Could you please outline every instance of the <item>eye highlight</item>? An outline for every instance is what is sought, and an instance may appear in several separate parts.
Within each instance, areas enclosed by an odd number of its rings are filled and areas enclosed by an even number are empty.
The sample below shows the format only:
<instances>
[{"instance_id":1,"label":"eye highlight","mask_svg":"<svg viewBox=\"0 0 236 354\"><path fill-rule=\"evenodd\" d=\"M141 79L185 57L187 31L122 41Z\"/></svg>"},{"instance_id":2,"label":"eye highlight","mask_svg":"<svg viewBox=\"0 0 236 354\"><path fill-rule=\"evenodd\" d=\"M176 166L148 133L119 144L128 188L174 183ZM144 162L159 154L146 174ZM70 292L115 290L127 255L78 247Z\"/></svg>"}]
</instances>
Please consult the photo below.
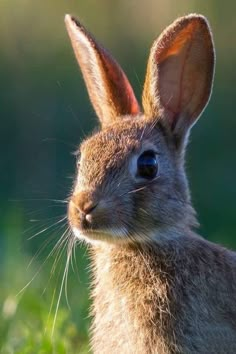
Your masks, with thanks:
<instances>
[{"instance_id":1,"label":"eye highlight","mask_svg":"<svg viewBox=\"0 0 236 354\"><path fill-rule=\"evenodd\" d=\"M144 151L139 157L137 161L137 177L145 178L146 179L150 180L156 177L158 170L158 164L155 151L150 150L146 150L148 151Z\"/></svg>"}]
</instances>

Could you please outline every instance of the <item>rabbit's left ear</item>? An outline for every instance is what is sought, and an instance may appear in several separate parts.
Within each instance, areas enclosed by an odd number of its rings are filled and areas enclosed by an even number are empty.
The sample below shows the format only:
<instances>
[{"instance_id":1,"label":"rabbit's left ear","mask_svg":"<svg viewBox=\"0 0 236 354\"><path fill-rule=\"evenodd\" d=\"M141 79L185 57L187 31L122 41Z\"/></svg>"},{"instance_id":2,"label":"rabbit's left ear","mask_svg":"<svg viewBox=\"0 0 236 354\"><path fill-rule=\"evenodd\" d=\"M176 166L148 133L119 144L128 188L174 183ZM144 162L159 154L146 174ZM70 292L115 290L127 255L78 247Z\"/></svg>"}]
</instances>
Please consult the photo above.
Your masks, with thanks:
<instances>
[{"instance_id":1,"label":"rabbit's left ear","mask_svg":"<svg viewBox=\"0 0 236 354\"><path fill-rule=\"evenodd\" d=\"M177 20L165 30L161 36L156 40L151 48L143 94L143 105L145 114L151 119L160 117L163 121L170 129L177 143L182 143L189 129L195 122L200 115L207 103L210 97L214 72L214 46L210 30L207 21L203 16L197 15L190 15Z\"/></svg>"},{"instance_id":2,"label":"rabbit's left ear","mask_svg":"<svg viewBox=\"0 0 236 354\"><path fill-rule=\"evenodd\" d=\"M134 94L133 90L125 74L118 64L112 57L92 36L77 20L69 15L66 15L65 20L66 25L72 44L76 57L81 69L88 91L91 101L99 119L103 126L105 126L125 115L135 115L139 113L139 106Z\"/></svg>"}]
</instances>

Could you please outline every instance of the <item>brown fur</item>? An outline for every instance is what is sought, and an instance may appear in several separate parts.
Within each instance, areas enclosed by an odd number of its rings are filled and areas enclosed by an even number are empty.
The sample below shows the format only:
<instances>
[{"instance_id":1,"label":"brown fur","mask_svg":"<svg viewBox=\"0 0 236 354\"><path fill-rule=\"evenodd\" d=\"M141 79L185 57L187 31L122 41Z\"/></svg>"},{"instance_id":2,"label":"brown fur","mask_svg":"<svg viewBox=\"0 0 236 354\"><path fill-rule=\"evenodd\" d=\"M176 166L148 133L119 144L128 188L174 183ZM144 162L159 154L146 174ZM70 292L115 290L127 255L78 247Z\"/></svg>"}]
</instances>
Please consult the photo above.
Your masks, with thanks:
<instances>
[{"instance_id":1,"label":"brown fur","mask_svg":"<svg viewBox=\"0 0 236 354\"><path fill-rule=\"evenodd\" d=\"M204 240L193 231L197 224L184 170L184 154L189 131L205 107L210 96L214 67L214 46L207 21L200 15L190 15L176 21L155 41L150 54L143 96L144 114L140 113L133 91L123 71L113 59L75 19L67 15L66 23L75 53L82 70L92 103L102 124L102 129L83 142L79 150L80 154L78 172L68 210L68 219L76 237L90 243L93 272L93 319L91 343L94 353L151 354L236 353L236 254ZM140 179L137 170L137 159L145 151L155 151L158 167L157 176L151 180ZM121 79L113 81L118 72Z\"/></svg>"},{"instance_id":2,"label":"brown fur","mask_svg":"<svg viewBox=\"0 0 236 354\"><path fill-rule=\"evenodd\" d=\"M95 278L94 283L94 304L93 308L94 316L92 345L95 353L146 353L150 354L189 353L213 354L218 353L236 353L236 308L235 303L236 295L236 261L235 254L229 252L194 235L185 236L181 235L180 239L160 244L153 244L145 247L101 246L93 249L93 258Z\"/></svg>"}]
</instances>

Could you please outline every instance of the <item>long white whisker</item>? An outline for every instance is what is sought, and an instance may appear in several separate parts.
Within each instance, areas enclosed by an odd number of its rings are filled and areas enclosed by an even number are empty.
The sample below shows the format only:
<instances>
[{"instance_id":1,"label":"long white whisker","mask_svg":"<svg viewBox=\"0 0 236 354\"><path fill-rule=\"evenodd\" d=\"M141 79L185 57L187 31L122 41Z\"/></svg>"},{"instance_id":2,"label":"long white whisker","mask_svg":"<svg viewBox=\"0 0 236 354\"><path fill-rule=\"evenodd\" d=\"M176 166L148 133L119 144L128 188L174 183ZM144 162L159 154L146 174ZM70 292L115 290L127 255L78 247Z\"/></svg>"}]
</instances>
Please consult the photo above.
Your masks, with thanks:
<instances>
[{"instance_id":1,"label":"long white whisker","mask_svg":"<svg viewBox=\"0 0 236 354\"><path fill-rule=\"evenodd\" d=\"M57 205L51 205L45 206L41 208L34 210L31 211L26 213L27 216L31 216L36 215L43 211L45 212L45 210L53 208L55 209L56 208L65 208L65 205L61 203ZM57 216L53 216L52 218L56 217Z\"/></svg>"},{"instance_id":2,"label":"long white whisker","mask_svg":"<svg viewBox=\"0 0 236 354\"><path fill-rule=\"evenodd\" d=\"M71 257L74 245L74 240L71 236L71 230L69 236L70 236L70 240L68 244L68 248L67 255L68 261L70 261L72 257ZM68 275L69 265L68 265L66 273L65 282L65 295L67 304L69 309L70 309L70 305L68 299Z\"/></svg>"},{"instance_id":3,"label":"long white whisker","mask_svg":"<svg viewBox=\"0 0 236 354\"><path fill-rule=\"evenodd\" d=\"M43 251L52 241L55 236L56 238L56 232L55 234L56 229L57 231L61 229L64 227L65 227L66 223L62 224L64 225L60 225L58 230L57 229L57 228L54 230L52 234L49 238L50 239L45 240L43 244L40 248L35 254L30 261L27 267L27 269L29 268L33 261L39 257L39 256ZM55 246L54 247L55 249Z\"/></svg>"},{"instance_id":4,"label":"long white whisker","mask_svg":"<svg viewBox=\"0 0 236 354\"><path fill-rule=\"evenodd\" d=\"M44 265L44 262L39 268L38 270L34 275L30 281L15 295L18 296L30 285L40 272L42 269Z\"/></svg>"},{"instance_id":5,"label":"long white whisker","mask_svg":"<svg viewBox=\"0 0 236 354\"><path fill-rule=\"evenodd\" d=\"M126 192L118 196L121 197L127 194L134 193L138 192L147 188L159 178L161 176L157 176L145 185L139 188L137 188L133 190Z\"/></svg>"},{"instance_id":6,"label":"long white whisker","mask_svg":"<svg viewBox=\"0 0 236 354\"><path fill-rule=\"evenodd\" d=\"M28 233L31 233L31 237L33 232L34 235L35 231L36 230L40 228L45 228L46 225L48 225L48 220L56 218L60 218L66 215L63 213L62 215L50 218L40 220L36 219L34 219L28 220L32 223L34 223L34 224L27 228L23 231L22 230L21 234L24 235ZM36 222L40 222L40 225L36 224ZM38 232L37 230L36 232Z\"/></svg>"},{"instance_id":7,"label":"long white whisker","mask_svg":"<svg viewBox=\"0 0 236 354\"><path fill-rule=\"evenodd\" d=\"M29 219L29 222L33 223L36 222L42 222L54 219L63 217L66 214L64 213L62 214L53 216L46 218L41 219L33 218ZM59 206L64 208L64 206L61 205ZM34 212L37 213L41 210ZM42 210L46 210L44 209L46 208L42 209Z\"/></svg>"},{"instance_id":8,"label":"long white whisker","mask_svg":"<svg viewBox=\"0 0 236 354\"><path fill-rule=\"evenodd\" d=\"M58 282L60 277L62 267L62 263L59 269L58 274L59 275L57 275L55 288L53 292L52 301L51 299L50 309L48 315L46 324L45 329L46 332L46 328L47 329L50 316L50 315L52 311L55 297L57 289ZM60 258L61 257L65 249L65 247L61 248L63 249L59 249L60 254ZM48 283L49 283L51 279L52 275L51 273L49 280L48 279ZM46 288L45 287L43 294L46 290ZM67 239L66 239L62 241L67 241Z\"/></svg>"},{"instance_id":9,"label":"long white whisker","mask_svg":"<svg viewBox=\"0 0 236 354\"><path fill-rule=\"evenodd\" d=\"M46 324L44 330L44 334L46 334L47 329L50 316L51 315L53 306L56 293L56 287L57 289L56 285L53 292L53 294L50 306L49 312L47 318Z\"/></svg>"},{"instance_id":10,"label":"long white whisker","mask_svg":"<svg viewBox=\"0 0 236 354\"><path fill-rule=\"evenodd\" d=\"M38 232L32 236L27 239L30 240L41 234L46 231L57 225L63 221L68 217L66 216L63 217L63 218L49 226L50 227L45 228L42 230Z\"/></svg>"},{"instance_id":11,"label":"long white whisker","mask_svg":"<svg viewBox=\"0 0 236 354\"><path fill-rule=\"evenodd\" d=\"M44 198L46 199L42 198L43 199L37 198L33 198L35 199L9 199L10 202L17 202L32 201L46 201L62 203L68 204L69 202L70 201L64 200L54 199Z\"/></svg>"},{"instance_id":12,"label":"long white whisker","mask_svg":"<svg viewBox=\"0 0 236 354\"><path fill-rule=\"evenodd\" d=\"M55 251L55 246L52 251L49 254L41 265L38 270L34 275L30 281L15 295L18 296L30 285L40 272L50 257Z\"/></svg>"},{"instance_id":13,"label":"long white whisker","mask_svg":"<svg viewBox=\"0 0 236 354\"><path fill-rule=\"evenodd\" d=\"M56 320L57 318L58 311L61 298L63 287L65 280L66 276L66 272L68 272L68 270L70 258L68 256L66 263L65 269L63 275L62 281L59 293L58 300L56 306L55 314L52 327L51 338L52 338L54 333Z\"/></svg>"},{"instance_id":14,"label":"long white whisker","mask_svg":"<svg viewBox=\"0 0 236 354\"><path fill-rule=\"evenodd\" d=\"M63 252L66 246L66 244L69 239L70 234L66 235L69 229L69 227L67 227L67 228L56 245L55 246L55 252L57 252L56 255L51 271L51 275L52 274L54 273L58 263L61 257L62 253L61 254L59 253L62 247L62 252Z\"/></svg>"},{"instance_id":15,"label":"long white whisker","mask_svg":"<svg viewBox=\"0 0 236 354\"><path fill-rule=\"evenodd\" d=\"M78 270L77 266L75 252L76 240L74 237L73 244L72 254L71 261L71 266L74 273L76 273L75 270ZM73 238L73 233L72 236ZM75 266L74 264L75 262Z\"/></svg>"}]
</instances>

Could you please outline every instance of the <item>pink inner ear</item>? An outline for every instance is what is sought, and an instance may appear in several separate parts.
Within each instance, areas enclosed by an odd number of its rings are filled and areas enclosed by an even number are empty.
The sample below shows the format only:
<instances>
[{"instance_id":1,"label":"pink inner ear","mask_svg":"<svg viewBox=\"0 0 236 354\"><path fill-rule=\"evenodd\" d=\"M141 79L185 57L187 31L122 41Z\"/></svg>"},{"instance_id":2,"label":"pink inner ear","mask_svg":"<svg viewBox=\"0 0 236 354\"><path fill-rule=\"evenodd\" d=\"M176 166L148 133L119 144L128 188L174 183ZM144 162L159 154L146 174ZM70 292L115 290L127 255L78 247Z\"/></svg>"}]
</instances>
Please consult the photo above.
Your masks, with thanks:
<instances>
[{"instance_id":1,"label":"pink inner ear","mask_svg":"<svg viewBox=\"0 0 236 354\"><path fill-rule=\"evenodd\" d=\"M118 114L127 115L125 114L135 115L139 113L140 111L139 105L137 101L132 88L126 76L122 70L114 60L110 56L105 50L100 51L100 56L102 60L104 67L106 71L106 77L108 78L107 83L110 89L108 92L112 93L112 97L110 98L114 104Z\"/></svg>"},{"instance_id":2,"label":"pink inner ear","mask_svg":"<svg viewBox=\"0 0 236 354\"><path fill-rule=\"evenodd\" d=\"M193 67L190 61L191 60L190 56L192 47L192 42L184 40L186 41L181 41L183 46L179 52L174 46L168 53L166 60L160 62L158 70L159 74L160 103L169 113L169 117L172 128L175 126L179 114L184 111L187 111L192 101L197 82L197 72L196 67ZM192 111L191 115L195 113Z\"/></svg>"},{"instance_id":3,"label":"pink inner ear","mask_svg":"<svg viewBox=\"0 0 236 354\"><path fill-rule=\"evenodd\" d=\"M194 15L189 15L174 22L161 36L154 44L151 50L144 90L143 97L143 102L145 113L150 116L158 114L162 112L163 118L170 126L173 130L176 125L178 130L187 131L191 126L201 113L207 103L210 96L214 69L214 49L211 34L207 22L202 16Z\"/></svg>"},{"instance_id":4,"label":"pink inner ear","mask_svg":"<svg viewBox=\"0 0 236 354\"><path fill-rule=\"evenodd\" d=\"M93 37L76 19L68 15L65 18L67 28L76 57L79 64L88 90L89 96L97 115L103 126L109 125L114 121L125 115L135 115L140 112L139 106L132 89L127 78L117 62L112 57Z\"/></svg>"},{"instance_id":5,"label":"pink inner ear","mask_svg":"<svg viewBox=\"0 0 236 354\"><path fill-rule=\"evenodd\" d=\"M134 95L133 90L127 79L123 74L124 83L127 93L127 100L129 101L130 109L130 113L128 114L134 115L138 114L140 110L139 105L137 101L135 96Z\"/></svg>"},{"instance_id":6,"label":"pink inner ear","mask_svg":"<svg viewBox=\"0 0 236 354\"><path fill-rule=\"evenodd\" d=\"M198 104L195 105L193 101L195 91L198 84L198 67L203 64L198 54L198 48L196 48L196 38L194 42L191 37L196 36L196 32L193 32L192 24L189 24L172 42L170 47L167 47L164 51L156 53L156 59L159 64L158 70L159 74L159 79L160 101L162 105L169 113L169 119L173 130L180 113L185 111L190 115L190 119L192 119L194 115L194 111L198 109Z\"/></svg>"}]
</instances>

